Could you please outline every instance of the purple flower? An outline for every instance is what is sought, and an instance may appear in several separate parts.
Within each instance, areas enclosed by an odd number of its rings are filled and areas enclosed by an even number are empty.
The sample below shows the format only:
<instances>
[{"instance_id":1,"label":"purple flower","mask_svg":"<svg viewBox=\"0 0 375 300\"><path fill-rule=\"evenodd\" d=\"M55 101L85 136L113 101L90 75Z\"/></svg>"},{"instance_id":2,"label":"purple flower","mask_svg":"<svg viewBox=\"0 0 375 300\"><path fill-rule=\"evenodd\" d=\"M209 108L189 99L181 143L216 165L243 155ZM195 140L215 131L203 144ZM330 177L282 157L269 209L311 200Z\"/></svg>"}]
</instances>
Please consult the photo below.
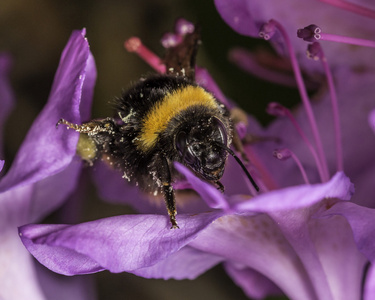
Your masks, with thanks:
<instances>
[{"instance_id":1,"label":"purple flower","mask_svg":"<svg viewBox=\"0 0 375 300\"><path fill-rule=\"evenodd\" d=\"M333 73L314 61L308 61L296 55L302 53L302 46L294 47L302 40L297 40L296 33L299 27L285 3L281 6L271 1L217 1L216 4L224 19L238 32L252 36L262 26L263 35L270 39L281 53L289 52L303 104L294 114L282 106L274 105L269 109L279 117L266 128L262 128L250 116L238 123L245 138L250 133L271 139L251 145L246 145L245 150L251 161L250 169L261 189L261 193L254 194L240 170L230 159L223 180L227 192L223 195L213 187L197 178L183 166L176 163L176 168L204 201L205 206L195 202L196 197L181 193L188 201L178 212L179 230L169 230L166 213L152 214L159 211L146 195L124 184L120 175L99 165L95 175L101 195L113 201L133 204L142 214L118 216L74 225L24 225L19 230L22 242L36 259L53 271L67 275L85 274L106 270L113 272L129 272L148 278L194 278L222 261L228 273L249 297L261 299L269 295L283 293L291 299L362 299L373 299L375 286L374 269L370 264L374 261L374 213L374 187L372 183L375 165L372 160L375 140L368 121L369 111L375 107L373 70L370 63L366 68L361 56L357 61L346 47L339 47L346 58L352 59L341 68L342 58L332 58ZM318 91L316 104L310 103L304 84L299 62L310 76L319 70L327 80L328 89ZM197 69L197 80L223 101L228 101L204 70ZM290 1L296 11L295 18L312 13L320 4L311 1L311 8L296 9L297 1ZM282 155L291 158L285 161L275 160L271 155L277 147ZM332 47L324 45L324 57L331 61ZM363 72L359 73L352 66L360 66ZM155 58L157 70L164 71ZM330 98L338 98L338 109L335 101ZM328 6L328 12L337 11ZM336 84L332 86L331 75ZM278 23L285 19L285 25Z\"/></svg>"},{"instance_id":2,"label":"purple flower","mask_svg":"<svg viewBox=\"0 0 375 300\"><path fill-rule=\"evenodd\" d=\"M44 299L53 295L53 299L82 299L86 297L79 282L83 283L81 279L64 281L71 288L67 289L54 279L46 275L46 271L35 267L32 258L20 241L16 227L27 223L40 221L48 214L60 206L69 196L76 187L81 168L81 160L75 156L78 135L60 128L56 129L55 125L59 118L64 117L80 122L81 117L87 118L90 109L93 87L96 75L95 66L83 31L76 31L72 35L66 47L63 52L47 104L34 122L8 171L3 176L0 182L0 263L1 267L0 278L0 299ZM0 62L0 80L1 106L5 108L0 114L0 122L3 122L13 103L13 96L7 80L7 70L6 65L10 62L2 56ZM1 167L5 164L2 160Z\"/></svg>"}]
</instances>

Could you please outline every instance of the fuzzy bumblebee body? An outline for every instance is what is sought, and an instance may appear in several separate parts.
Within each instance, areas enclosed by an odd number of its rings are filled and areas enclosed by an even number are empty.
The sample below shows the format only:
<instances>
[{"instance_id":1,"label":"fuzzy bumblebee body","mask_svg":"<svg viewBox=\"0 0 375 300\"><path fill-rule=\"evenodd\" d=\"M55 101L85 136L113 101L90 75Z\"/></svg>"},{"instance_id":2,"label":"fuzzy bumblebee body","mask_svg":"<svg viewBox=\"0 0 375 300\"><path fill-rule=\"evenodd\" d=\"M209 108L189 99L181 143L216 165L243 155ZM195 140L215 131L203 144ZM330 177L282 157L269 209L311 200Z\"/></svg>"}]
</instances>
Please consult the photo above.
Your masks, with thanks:
<instances>
[{"instance_id":1,"label":"fuzzy bumblebee body","mask_svg":"<svg viewBox=\"0 0 375 300\"><path fill-rule=\"evenodd\" d=\"M189 82L183 77L178 77L171 75L158 75L139 82L114 103L120 119L106 119L106 123L111 123L111 130L102 132L92 135L92 138L100 148L99 153L103 154L112 165L124 172L123 176L143 189L154 193L159 191L176 176L173 165L173 161L184 163L182 148L178 149L177 138L181 132L190 133L192 128L200 127L196 133L201 139L208 140L221 133L212 129L219 120L227 132L231 133L231 127L226 109L209 93L202 88ZM210 178L216 181L220 179L224 170L221 164L222 169L216 174L206 174ZM213 151L227 157L226 151L212 148L208 155ZM204 168L204 162L202 166L196 165L196 172ZM227 147L231 142L231 134L226 140ZM217 168L213 168L212 173L217 172Z\"/></svg>"},{"instance_id":2,"label":"fuzzy bumblebee body","mask_svg":"<svg viewBox=\"0 0 375 300\"><path fill-rule=\"evenodd\" d=\"M118 117L95 120L80 125L72 124L64 120L59 122L67 125L75 130L88 135L95 145L95 156L90 158L90 162L100 157L115 168L121 170L124 177L144 190L156 194L160 192L164 194L168 211L170 216L173 228L178 227L175 218L176 213L174 193L172 183L178 176L172 163L177 161L191 168L202 178L215 183L221 188L223 187L219 181L223 174L228 153L218 143L222 144L226 147L230 146L232 139L232 127L227 109L214 98L212 94L189 80L185 77L172 75L156 75L141 80L116 100L114 104Z\"/></svg>"},{"instance_id":3,"label":"fuzzy bumblebee body","mask_svg":"<svg viewBox=\"0 0 375 300\"><path fill-rule=\"evenodd\" d=\"M180 43L167 49L165 63L167 74L150 76L138 82L113 103L117 114L114 118L98 119L80 125L74 124L62 119L57 124L64 124L84 135L88 148L94 148L94 151L87 151L87 160L91 163L96 159L100 158L115 168L121 170L124 177L144 190L156 194L160 192L164 197L172 228L178 228L176 220L176 204L173 183L179 176L174 167L174 162L180 162L194 171L196 175L207 181L214 182L223 192L224 188L219 181L223 174L228 153L235 157L249 177L252 180L246 169L230 148L233 137L237 142L238 136L233 132L228 110L207 91L195 83L194 79L195 71L195 58L199 41L199 34L193 26L194 30L186 33Z\"/></svg>"}]
</instances>

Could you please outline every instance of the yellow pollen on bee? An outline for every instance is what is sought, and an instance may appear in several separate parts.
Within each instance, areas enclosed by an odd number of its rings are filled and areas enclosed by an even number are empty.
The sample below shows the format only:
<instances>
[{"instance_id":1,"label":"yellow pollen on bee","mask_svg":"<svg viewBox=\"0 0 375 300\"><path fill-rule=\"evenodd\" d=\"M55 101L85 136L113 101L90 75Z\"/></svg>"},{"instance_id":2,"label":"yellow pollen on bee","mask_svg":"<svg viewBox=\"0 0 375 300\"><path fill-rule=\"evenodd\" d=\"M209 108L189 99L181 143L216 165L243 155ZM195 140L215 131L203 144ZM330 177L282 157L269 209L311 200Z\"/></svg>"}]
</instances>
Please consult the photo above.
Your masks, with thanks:
<instances>
[{"instance_id":1,"label":"yellow pollen on bee","mask_svg":"<svg viewBox=\"0 0 375 300\"><path fill-rule=\"evenodd\" d=\"M144 118L142 124L142 129L137 142L138 148L143 151L147 151L153 147L157 141L158 135L166 129L170 120L184 110L192 106L204 106L213 109L217 109L218 105L214 97L202 88L197 86L187 86L169 93L160 101L155 104Z\"/></svg>"}]
</instances>

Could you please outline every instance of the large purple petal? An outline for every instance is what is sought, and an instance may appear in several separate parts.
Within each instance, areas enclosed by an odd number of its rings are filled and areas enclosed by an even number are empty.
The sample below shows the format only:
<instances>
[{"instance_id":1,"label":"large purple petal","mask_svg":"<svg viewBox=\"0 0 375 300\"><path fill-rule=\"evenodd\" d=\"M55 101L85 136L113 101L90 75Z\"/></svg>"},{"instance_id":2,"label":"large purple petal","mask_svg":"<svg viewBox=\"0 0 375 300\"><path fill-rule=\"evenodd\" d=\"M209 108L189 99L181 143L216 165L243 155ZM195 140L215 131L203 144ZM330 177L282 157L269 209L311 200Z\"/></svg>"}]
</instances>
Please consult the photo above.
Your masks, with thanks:
<instances>
[{"instance_id":1,"label":"large purple petal","mask_svg":"<svg viewBox=\"0 0 375 300\"><path fill-rule=\"evenodd\" d=\"M368 120L370 127L375 134L375 109L374 109L369 113Z\"/></svg>"},{"instance_id":2,"label":"large purple petal","mask_svg":"<svg viewBox=\"0 0 375 300\"><path fill-rule=\"evenodd\" d=\"M371 264L367 273L364 289L364 294L363 299L366 300L372 300L374 299L375 291L375 267L372 263L372 266Z\"/></svg>"},{"instance_id":3,"label":"large purple petal","mask_svg":"<svg viewBox=\"0 0 375 300\"><path fill-rule=\"evenodd\" d=\"M54 273L47 269L43 266L36 262L35 264L37 276L46 299L61 300L98 300L96 293L97 285L94 277L90 276L79 276L69 277L61 275Z\"/></svg>"},{"instance_id":4,"label":"large purple petal","mask_svg":"<svg viewBox=\"0 0 375 300\"><path fill-rule=\"evenodd\" d=\"M233 210L240 212L248 211L265 212L271 213L273 212L285 210L291 210L306 207L318 202L325 198L338 198L344 200L349 200L354 192L354 187L347 176L346 178L345 173L339 172L329 181L321 184L307 185L301 185L282 189L262 194L248 201L241 202L233 207Z\"/></svg>"},{"instance_id":5,"label":"large purple petal","mask_svg":"<svg viewBox=\"0 0 375 300\"><path fill-rule=\"evenodd\" d=\"M328 219L313 219L309 221L309 235L312 241L327 280L334 299L359 299L360 297L363 273L364 267L367 261L363 254L358 251L351 229L347 221L338 215ZM305 238L298 238L295 242L302 244ZM309 272L314 276L310 266ZM318 285L319 289L323 285Z\"/></svg>"},{"instance_id":6,"label":"large purple petal","mask_svg":"<svg viewBox=\"0 0 375 300\"><path fill-rule=\"evenodd\" d=\"M147 278L155 278L170 279L172 278L177 280L186 279L194 279L209 269L221 262L224 258L197 250L188 246L185 246L178 251L170 255L167 259L163 260L152 266L140 269L133 272L135 274Z\"/></svg>"},{"instance_id":7,"label":"large purple petal","mask_svg":"<svg viewBox=\"0 0 375 300\"><path fill-rule=\"evenodd\" d=\"M265 214L261 214L250 217L231 215L220 218L205 230L201 232L197 238L190 243L191 246L197 249L223 257L228 261L248 267L258 272L280 287L286 295L292 299L316 299L315 294L307 273L303 265L293 249L285 238L275 222Z\"/></svg>"},{"instance_id":8,"label":"large purple petal","mask_svg":"<svg viewBox=\"0 0 375 300\"><path fill-rule=\"evenodd\" d=\"M353 233L354 239L358 248L371 262L375 262L375 238L374 240L375 232L375 209L368 208L357 205L351 202L345 202L341 203L339 202L329 209L323 216L330 216L339 215L345 217L351 227Z\"/></svg>"},{"instance_id":9,"label":"large purple petal","mask_svg":"<svg viewBox=\"0 0 375 300\"><path fill-rule=\"evenodd\" d=\"M42 300L46 300L41 289L35 272L32 258L22 244L17 234L17 228L4 227L1 223L0 241L1 239L0 248L0 263L1 267L0 278L0 299L8 300L9 299L19 299Z\"/></svg>"},{"instance_id":10,"label":"large purple petal","mask_svg":"<svg viewBox=\"0 0 375 300\"><path fill-rule=\"evenodd\" d=\"M90 106L93 87L96 73L93 61L90 57L88 45L83 35L84 31L78 31L73 33L63 53L48 103L33 125L20 150L10 170L0 183L0 238L2 242L0 246L0 264L2 268L0 275L1 288L0 297L6 299L45 299L40 289L30 255L22 244L17 233L17 227L26 223L35 222L54 209L70 194L76 185L81 166L81 161L71 161L75 155L75 145L78 137L72 132L54 129L56 122L62 117L76 121L80 120L79 107L87 112Z\"/></svg>"},{"instance_id":11,"label":"large purple petal","mask_svg":"<svg viewBox=\"0 0 375 300\"><path fill-rule=\"evenodd\" d=\"M225 264L225 268L227 272L234 282L242 288L247 296L252 299L265 299L267 296L276 295L280 296L282 293L278 287L272 282L270 280L259 273L243 265L227 262Z\"/></svg>"},{"instance_id":12,"label":"large purple petal","mask_svg":"<svg viewBox=\"0 0 375 300\"><path fill-rule=\"evenodd\" d=\"M241 34L255 37L259 37L259 30L262 24L269 20L261 19L261 11L255 1L251 2L252 1L240 0L214 0L216 8L221 16L224 20L232 29Z\"/></svg>"},{"instance_id":13,"label":"large purple petal","mask_svg":"<svg viewBox=\"0 0 375 300\"><path fill-rule=\"evenodd\" d=\"M322 228L317 225L310 228L310 222L311 214L317 209L310 206L326 198L338 198L344 200L349 200L354 191L353 185L347 177L340 171L329 182L321 184L300 186L283 189L279 191L279 200L283 201L287 199L285 205L269 205L265 204L265 207L260 208L262 212L267 212L278 225L282 232L297 254L301 259L302 263L307 271L318 298L323 299L332 299L335 289L331 289L330 283L325 275L325 267L319 257L319 252L316 248L311 237L311 231L318 230L315 228ZM350 295L356 294L357 290L354 284L351 289L345 285L343 291ZM348 270L354 269L362 264L348 264ZM351 250L354 248L346 248L351 256L357 254ZM353 240L342 242L344 247L353 242ZM332 241L339 236L333 233ZM335 273L339 268L333 269L331 273ZM336 229L335 221L331 226ZM287 194L283 194L286 190ZM293 201L297 202L293 205Z\"/></svg>"},{"instance_id":14,"label":"large purple petal","mask_svg":"<svg viewBox=\"0 0 375 300\"><path fill-rule=\"evenodd\" d=\"M165 259L193 240L199 233L221 215L221 211L195 215L178 215L180 229L171 231L168 217L160 215L129 215L113 217L94 221L71 226L67 225L27 225L20 228L21 239L26 247L33 256L48 268L58 273L69 275L97 272L104 269L108 269L112 272L131 272L142 268L149 267Z\"/></svg>"},{"instance_id":15,"label":"large purple petal","mask_svg":"<svg viewBox=\"0 0 375 300\"><path fill-rule=\"evenodd\" d=\"M92 75L95 71L92 65L93 60L90 57L89 47L87 41L84 37L84 31L74 31L66 47L63 52L48 102L41 113L35 121L27 135L15 159L11 168L2 181L0 185L0 191L8 190L20 185L30 184L59 172L67 166L71 161L75 153L78 139L78 134L69 132L62 126L56 130L56 123L60 118L64 118L72 122L80 123L80 106L82 95L82 88L84 84L88 85L86 90L92 90L94 76ZM87 106L90 107L89 97L86 97L83 110L87 111ZM91 64L90 68L91 74L87 76L87 67Z\"/></svg>"}]
</instances>

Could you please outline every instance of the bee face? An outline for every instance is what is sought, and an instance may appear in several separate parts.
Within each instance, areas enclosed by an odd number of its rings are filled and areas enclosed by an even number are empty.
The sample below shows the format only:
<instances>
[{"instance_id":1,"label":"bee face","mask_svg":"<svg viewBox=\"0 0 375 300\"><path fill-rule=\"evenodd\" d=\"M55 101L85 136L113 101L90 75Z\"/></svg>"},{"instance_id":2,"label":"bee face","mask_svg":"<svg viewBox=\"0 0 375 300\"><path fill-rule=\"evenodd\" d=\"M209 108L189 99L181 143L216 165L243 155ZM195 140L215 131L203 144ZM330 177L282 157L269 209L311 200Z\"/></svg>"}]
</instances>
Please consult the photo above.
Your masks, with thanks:
<instances>
[{"instance_id":1,"label":"bee face","mask_svg":"<svg viewBox=\"0 0 375 300\"><path fill-rule=\"evenodd\" d=\"M175 142L175 147L178 151L182 161L205 179L212 181L217 181L222 177L226 160L228 155L224 148L220 145L227 146L228 134L222 122L215 117L211 117L202 121L189 130L185 128L179 131L177 134Z\"/></svg>"}]
</instances>

